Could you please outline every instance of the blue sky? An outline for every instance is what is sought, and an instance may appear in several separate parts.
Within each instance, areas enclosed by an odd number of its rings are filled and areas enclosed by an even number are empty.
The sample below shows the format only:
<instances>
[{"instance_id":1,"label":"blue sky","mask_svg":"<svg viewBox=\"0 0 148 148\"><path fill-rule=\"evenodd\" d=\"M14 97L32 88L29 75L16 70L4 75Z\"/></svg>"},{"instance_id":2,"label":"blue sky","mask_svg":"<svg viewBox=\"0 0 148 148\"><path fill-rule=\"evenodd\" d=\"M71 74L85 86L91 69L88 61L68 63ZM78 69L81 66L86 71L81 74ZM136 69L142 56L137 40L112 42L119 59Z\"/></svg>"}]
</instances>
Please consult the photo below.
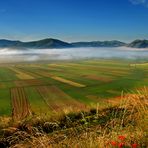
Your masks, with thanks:
<instances>
[{"instance_id":1,"label":"blue sky","mask_svg":"<svg viewBox=\"0 0 148 148\"><path fill-rule=\"evenodd\" d=\"M56 38L66 41L80 41L103 40L113 40L115 39L123 41L129 42L135 39L148 39L148 0L0 0L0 38L11 39L15 40L16 39L25 41L41 39L49 37Z\"/></svg>"}]
</instances>

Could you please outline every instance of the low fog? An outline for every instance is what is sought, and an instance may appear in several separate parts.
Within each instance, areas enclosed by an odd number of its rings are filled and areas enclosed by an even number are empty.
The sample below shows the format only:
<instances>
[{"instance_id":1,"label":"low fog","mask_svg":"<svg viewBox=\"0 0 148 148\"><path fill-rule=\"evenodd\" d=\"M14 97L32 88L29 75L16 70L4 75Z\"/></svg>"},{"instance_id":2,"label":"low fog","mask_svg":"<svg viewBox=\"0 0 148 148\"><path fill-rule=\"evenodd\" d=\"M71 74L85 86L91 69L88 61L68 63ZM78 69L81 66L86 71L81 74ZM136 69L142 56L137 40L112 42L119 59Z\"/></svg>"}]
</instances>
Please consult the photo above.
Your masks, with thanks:
<instances>
[{"instance_id":1,"label":"low fog","mask_svg":"<svg viewBox=\"0 0 148 148\"><path fill-rule=\"evenodd\" d=\"M141 49L122 47L117 47L115 48L75 48L57 49L14 49L4 48L0 48L0 63L20 62L35 61L54 60L76 60L80 59L99 58L120 58L131 59L144 58L148 58L148 49Z\"/></svg>"}]
</instances>

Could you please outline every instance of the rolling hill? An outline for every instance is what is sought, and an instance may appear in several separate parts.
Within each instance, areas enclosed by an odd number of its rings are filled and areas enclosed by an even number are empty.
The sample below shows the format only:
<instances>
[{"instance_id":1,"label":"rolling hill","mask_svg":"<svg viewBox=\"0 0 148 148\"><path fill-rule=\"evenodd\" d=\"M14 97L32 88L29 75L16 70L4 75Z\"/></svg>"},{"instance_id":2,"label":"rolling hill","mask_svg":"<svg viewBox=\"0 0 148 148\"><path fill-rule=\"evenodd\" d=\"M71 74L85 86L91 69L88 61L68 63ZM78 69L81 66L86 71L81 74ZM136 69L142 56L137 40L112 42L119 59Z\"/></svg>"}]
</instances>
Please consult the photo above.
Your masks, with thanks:
<instances>
[{"instance_id":1,"label":"rolling hill","mask_svg":"<svg viewBox=\"0 0 148 148\"><path fill-rule=\"evenodd\" d=\"M148 40L136 40L134 41L129 44L128 43L128 47L137 48L148 48Z\"/></svg>"},{"instance_id":2,"label":"rolling hill","mask_svg":"<svg viewBox=\"0 0 148 148\"><path fill-rule=\"evenodd\" d=\"M26 42L16 41L4 40L0 40L0 47L16 48L36 48L40 49L51 48L65 48L72 47L72 45L68 43L55 39L49 38L45 39L36 41Z\"/></svg>"},{"instance_id":3,"label":"rolling hill","mask_svg":"<svg viewBox=\"0 0 148 148\"><path fill-rule=\"evenodd\" d=\"M20 41L16 41L1 39L0 42L0 48L32 48L37 49L58 48L70 48L87 47L120 47L122 46L134 48L148 48L148 40L136 40L128 44L120 41L115 40L109 41L100 41L82 42L74 42L70 43L66 42L56 39L51 38L47 38L47 39L38 40L36 41L24 42Z\"/></svg>"},{"instance_id":4,"label":"rolling hill","mask_svg":"<svg viewBox=\"0 0 148 148\"><path fill-rule=\"evenodd\" d=\"M75 47L115 47L124 46L127 44L122 42L115 40L112 41L99 41L85 42L76 42L71 44Z\"/></svg>"}]
</instances>

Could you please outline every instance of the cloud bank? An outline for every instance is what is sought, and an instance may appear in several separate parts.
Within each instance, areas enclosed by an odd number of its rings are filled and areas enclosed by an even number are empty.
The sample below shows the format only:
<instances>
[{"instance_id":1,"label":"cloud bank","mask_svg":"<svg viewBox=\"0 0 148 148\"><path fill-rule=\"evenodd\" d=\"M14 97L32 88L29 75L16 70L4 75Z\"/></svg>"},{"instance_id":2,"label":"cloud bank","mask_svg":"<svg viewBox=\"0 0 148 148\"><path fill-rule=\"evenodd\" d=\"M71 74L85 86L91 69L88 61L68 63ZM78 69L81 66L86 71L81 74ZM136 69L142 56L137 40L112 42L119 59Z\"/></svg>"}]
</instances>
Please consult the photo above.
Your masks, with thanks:
<instances>
[{"instance_id":1,"label":"cloud bank","mask_svg":"<svg viewBox=\"0 0 148 148\"><path fill-rule=\"evenodd\" d=\"M148 49L141 49L122 47L118 47L116 48L75 48L57 49L24 49L26 50L18 49L12 49L6 48L0 49L0 63L22 62L40 61L53 60L75 60L82 59L101 58L116 58L133 59L144 58L148 58Z\"/></svg>"}]
</instances>

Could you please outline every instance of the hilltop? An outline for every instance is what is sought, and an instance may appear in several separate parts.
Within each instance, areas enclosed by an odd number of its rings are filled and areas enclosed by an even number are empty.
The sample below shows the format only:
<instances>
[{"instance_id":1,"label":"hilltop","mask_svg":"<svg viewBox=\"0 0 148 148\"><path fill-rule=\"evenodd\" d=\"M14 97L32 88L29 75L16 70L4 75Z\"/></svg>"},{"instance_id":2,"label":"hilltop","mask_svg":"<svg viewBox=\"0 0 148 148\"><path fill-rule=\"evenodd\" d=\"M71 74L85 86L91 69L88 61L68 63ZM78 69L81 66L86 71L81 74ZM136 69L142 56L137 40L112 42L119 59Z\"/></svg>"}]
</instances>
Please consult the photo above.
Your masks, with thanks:
<instances>
[{"instance_id":1,"label":"hilltop","mask_svg":"<svg viewBox=\"0 0 148 148\"><path fill-rule=\"evenodd\" d=\"M37 48L41 49L50 48L63 48L72 47L72 45L68 43L55 39L49 38L45 39L36 41L25 42L17 41L3 40L5 39L1 40L0 41L0 47L4 47L15 48Z\"/></svg>"},{"instance_id":2,"label":"hilltop","mask_svg":"<svg viewBox=\"0 0 148 148\"><path fill-rule=\"evenodd\" d=\"M129 44L128 43L128 47L137 48L148 48L148 40L136 40L134 41Z\"/></svg>"}]
</instances>

